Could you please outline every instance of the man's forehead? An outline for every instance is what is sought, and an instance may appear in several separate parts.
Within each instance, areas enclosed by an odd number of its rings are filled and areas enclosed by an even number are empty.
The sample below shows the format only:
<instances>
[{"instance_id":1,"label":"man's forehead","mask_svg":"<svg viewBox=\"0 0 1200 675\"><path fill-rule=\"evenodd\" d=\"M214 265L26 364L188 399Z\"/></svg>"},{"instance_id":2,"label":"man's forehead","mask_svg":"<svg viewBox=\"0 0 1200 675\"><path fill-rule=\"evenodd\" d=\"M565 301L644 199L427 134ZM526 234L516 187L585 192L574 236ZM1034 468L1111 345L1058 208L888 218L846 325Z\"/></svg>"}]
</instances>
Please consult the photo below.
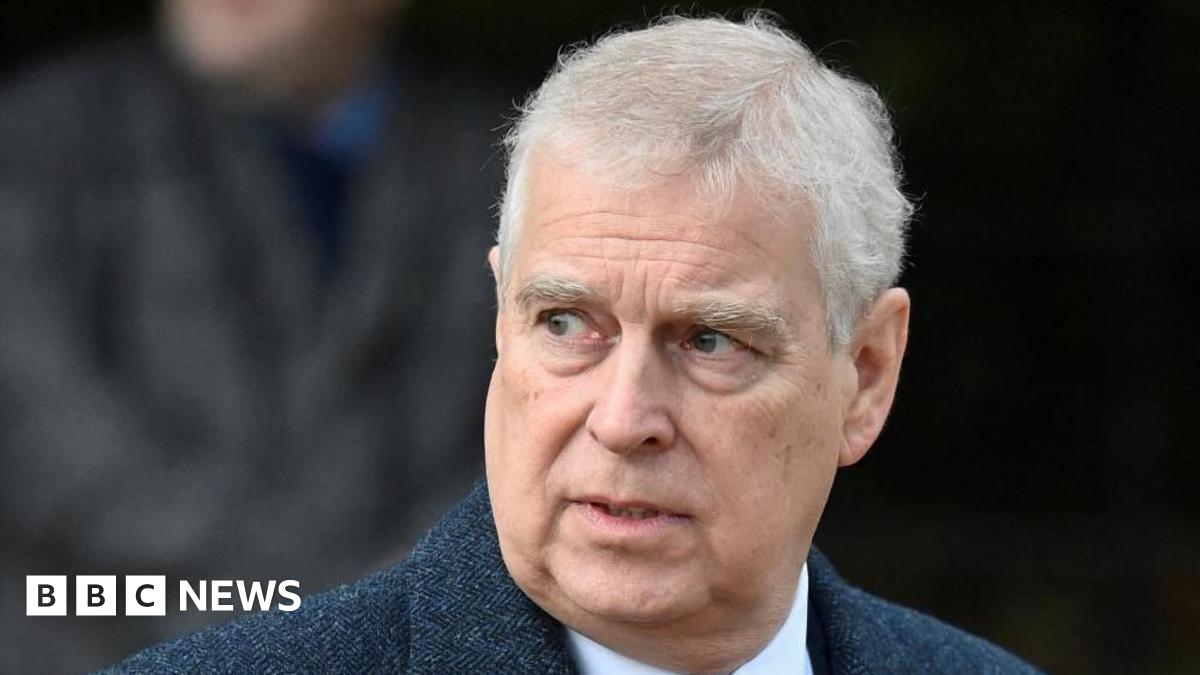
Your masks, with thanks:
<instances>
[{"instance_id":1,"label":"man's forehead","mask_svg":"<svg viewBox=\"0 0 1200 675\"><path fill-rule=\"evenodd\" d=\"M527 261L575 259L586 265L600 255L611 261L674 262L680 275L695 274L715 284L727 276L749 276L760 271L783 271L805 253L801 238L783 230L788 226L772 221L773 216L749 205L737 204L735 208L719 209L696 198L683 199L671 187L633 191L610 191L604 188L563 190L553 189L526 210L519 255Z\"/></svg>"},{"instance_id":2,"label":"man's forehead","mask_svg":"<svg viewBox=\"0 0 1200 675\"><path fill-rule=\"evenodd\" d=\"M695 172L665 175L648 170L644 180L632 179L632 183L606 178L605 174L561 158L563 153L541 145L534 150L524 192L522 238L555 237L563 233L602 236L618 235L626 239L673 239L708 245L730 252L742 245L769 249L772 256L784 257L789 267L805 261L813 214L807 204L784 202L767 189L751 189L740 180L720 190L706 185Z\"/></svg>"},{"instance_id":3,"label":"man's forehead","mask_svg":"<svg viewBox=\"0 0 1200 675\"><path fill-rule=\"evenodd\" d=\"M566 212L555 220L540 220L538 212L522 236L514 261L515 279L547 274L565 275L600 291L638 279L674 296L720 290L756 295L767 292L774 286L787 283L796 266L785 250L797 242L782 243L751 223L702 220L690 215L650 209L634 215L622 210L582 210Z\"/></svg>"},{"instance_id":4,"label":"man's forehead","mask_svg":"<svg viewBox=\"0 0 1200 675\"><path fill-rule=\"evenodd\" d=\"M622 211L586 210L567 213L556 219L537 222L522 234L523 257L530 262L576 259L583 265L600 256L612 261L671 262L708 269L710 278L721 271L743 268L745 272L783 263L772 258L785 253L770 245L776 241L753 228L727 223L702 221L687 215L664 212L634 215Z\"/></svg>"},{"instance_id":5,"label":"man's forehead","mask_svg":"<svg viewBox=\"0 0 1200 675\"><path fill-rule=\"evenodd\" d=\"M807 209L799 208L787 214L763 206L754 192L739 188L726 202L705 197L691 177L677 176L657 181L647 187L619 188L544 151L538 151L532 163L521 234L514 261L511 287L526 300L558 298L575 302L615 303L622 283L632 274L639 276L659 274L655 295L664 312L680 314L707 308L706 315L771 318L757 323L779 325L779 318L808 314L793 305L807 303L815 279L806 244L809 220ZM663 262L655 271L646 269Z\"/></svg>"}]
</instances>

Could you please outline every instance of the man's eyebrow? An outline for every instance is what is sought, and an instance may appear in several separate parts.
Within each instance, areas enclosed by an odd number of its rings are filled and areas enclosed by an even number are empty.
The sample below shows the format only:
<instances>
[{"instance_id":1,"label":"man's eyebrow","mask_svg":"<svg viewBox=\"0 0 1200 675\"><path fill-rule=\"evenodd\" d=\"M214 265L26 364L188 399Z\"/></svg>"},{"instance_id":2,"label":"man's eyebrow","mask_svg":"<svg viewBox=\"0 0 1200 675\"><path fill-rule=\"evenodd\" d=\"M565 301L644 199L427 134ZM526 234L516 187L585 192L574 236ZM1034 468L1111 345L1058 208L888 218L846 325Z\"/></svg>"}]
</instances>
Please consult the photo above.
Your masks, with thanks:
<instances>
[{"instance_id":1,"label":"man's eyebrow","mask_svg":"<svg viewBox=\"0 0 1200 675\"><path fill-rule=\"evenodd\" d=\"M522 284L514 296L515 301L520 308L527 311L536 304L543 303L576 304L596 299L599 295L594 289L580 282L552 275L541 275L533 278Z\"/></svg>"},{"instance_id":2,"label":"man's eyebrow","mask_svg":"<svg viewBox=\"0 0 1200 675\"><path fill-rule=\"evenodd\" d=\"M713 329L737 335L754 335L780 339L785 337L787 324L779 312L767 303L737 298L715 297L702 297L680 303L673 311L673 315ZM529 280L520 286L514 297L515 302L525 312L540 304L576 305L596 301L601 295L591 287L578 281L552 275L540 275Z\"/></svg>"},{"instance_id":3,"label":"man's eyebrow","mask_svg":"<svg viewBox=\"0 0 1200 675\"><path fill-rule=\"evenodd\" d=\"M760 335L771 338L781 339L786 336L787 325L781 314L768 304L751 300L719 298L700 298L682 303L675 309L675 314L712 329L737 335Z\"/></svg>"}]
</instances>

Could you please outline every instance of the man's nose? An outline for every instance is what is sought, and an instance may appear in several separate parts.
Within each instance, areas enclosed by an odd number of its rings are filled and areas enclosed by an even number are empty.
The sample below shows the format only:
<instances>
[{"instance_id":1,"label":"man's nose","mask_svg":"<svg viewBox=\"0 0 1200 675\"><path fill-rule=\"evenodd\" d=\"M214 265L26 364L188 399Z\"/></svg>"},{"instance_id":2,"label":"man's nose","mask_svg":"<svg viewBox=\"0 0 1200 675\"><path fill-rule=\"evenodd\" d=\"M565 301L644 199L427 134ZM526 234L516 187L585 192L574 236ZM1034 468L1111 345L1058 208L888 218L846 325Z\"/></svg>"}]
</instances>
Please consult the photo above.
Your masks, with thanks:
<instances>
[{"instance_id":1,"label":"man's nose","mask_svg":"<svg viewBox=\"0 0 1200 675\"><path fill-rule=\"evenodd\" d=\"M587 431L603 446L614 453L627 454L643 448L657 450L668 448L674 443L676 430L671 414L671 399L679 393L672 392L670 364L666 363L665 356L657 352L653 345L645 341L623 339L601 367L600 377L597 383L598 395L586 423Z\"/></svg>"}]
</instances>

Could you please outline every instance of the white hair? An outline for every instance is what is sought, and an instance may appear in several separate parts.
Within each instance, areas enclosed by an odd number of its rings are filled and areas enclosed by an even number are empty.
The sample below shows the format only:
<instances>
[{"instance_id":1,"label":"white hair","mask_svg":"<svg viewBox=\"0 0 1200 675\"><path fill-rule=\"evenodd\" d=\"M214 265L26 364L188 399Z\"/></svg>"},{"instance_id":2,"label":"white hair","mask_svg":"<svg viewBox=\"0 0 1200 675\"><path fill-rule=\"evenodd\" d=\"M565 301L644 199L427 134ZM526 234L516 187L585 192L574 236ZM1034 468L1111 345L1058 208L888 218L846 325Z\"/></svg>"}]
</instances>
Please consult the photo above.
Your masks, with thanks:
<instances>
[{"instance_id":1,"label":"white hair","mask_svg":"<svg viewBox=\"0 0 1200 675\"><path fill-rule=\"evenodd\" d=\"M497 241L501 253L497 280L503 296L521 224L531 160L535 147L569 148L569 159L612 184L631 188L686 174L695 179L701 195L728 204L737 189L749 189L762 203L795 219L814 221L807 250L820 280L829 342L837 349L847 344L858 319L882 291L895 283L903 261L905 229L913 208L900 189L901 175L892 144L892 130L885 107L873 88L823 65L803 44L761 14L750 14L743 24L720 18L666 17L641 30L606 35L594 44L567 50L539 89L525 103L505 139L509 159Z\"/></svg>"}]
</instances>

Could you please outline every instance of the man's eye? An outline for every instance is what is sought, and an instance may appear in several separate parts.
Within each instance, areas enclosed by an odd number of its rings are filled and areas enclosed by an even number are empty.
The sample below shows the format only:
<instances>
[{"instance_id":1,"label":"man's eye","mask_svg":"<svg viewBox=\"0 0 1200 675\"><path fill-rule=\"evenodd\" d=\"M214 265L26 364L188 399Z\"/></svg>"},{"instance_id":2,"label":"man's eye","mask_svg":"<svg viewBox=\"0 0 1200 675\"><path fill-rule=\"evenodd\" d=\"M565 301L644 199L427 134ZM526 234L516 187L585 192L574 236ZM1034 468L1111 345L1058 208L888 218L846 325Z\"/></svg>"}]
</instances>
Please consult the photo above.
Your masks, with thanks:
<instances>
[{"instance_id":1,"label":"man's eye","mask_svg":"<svg viewBox=\"0 0 1200 675\"><path fill-rule=\"evenodd\" d=\"M711 355L717 355L747 348L744 344L718 331L710 329L705 329L695 333L686 340L684 345L686 349L694 350L701 353Z\"/></svg>"},{"instance_id":2,"label":"man's eye","mask_svg":"<svg viewBox=\"0 0 1200 675\"><path fill-rule=\"evenodd\" d=\"M550 333L555 336L560 337L568 337L579 334L586 329L586 324L577 314L567 311L553 311L544 314L544 320Z\"/></svg>"}]
</instances>

